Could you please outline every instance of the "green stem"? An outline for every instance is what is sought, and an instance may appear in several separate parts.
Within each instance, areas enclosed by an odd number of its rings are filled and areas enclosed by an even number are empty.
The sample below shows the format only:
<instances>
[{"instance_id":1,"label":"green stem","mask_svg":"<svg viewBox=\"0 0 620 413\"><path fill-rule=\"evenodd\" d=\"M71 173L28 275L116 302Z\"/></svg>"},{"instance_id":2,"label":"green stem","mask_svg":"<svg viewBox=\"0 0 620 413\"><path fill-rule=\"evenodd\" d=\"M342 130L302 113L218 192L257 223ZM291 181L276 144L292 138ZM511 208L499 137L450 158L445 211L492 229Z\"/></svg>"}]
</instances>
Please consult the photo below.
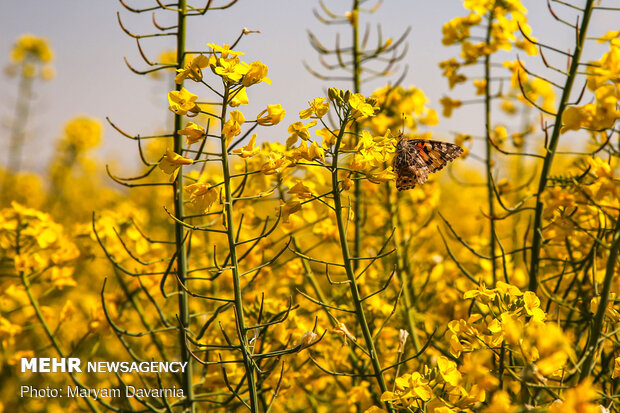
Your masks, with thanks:
<instances>
[{"instance_id":1,"label":"green stem","mask_svg":"<svg viewBox=\"0 0 620 413\"><path fill-rule=\"evenodd\" d=\"M398 193L395 194L396 199L392 201L392 190L391 185L388 181L385 185L387 194L387 207L390 214L390 222L391 228L395 228L394 239L396 247L396 275L402 284L404 305L402 307L408 329L411 335L415 351L418 352L420 348L418 334L415 326L416 324L412 312L415 311L415 305L412 300L411 296L410 285L409 274L405 271L405 267L402 252L405 248L404 244L402 241L397 220L398 210L397 212Z\"/></svg>"},{"instance_id":2,"label":"green stem","mask_svg":"<svg viewBox=\"0 0 620 413\"><path fill-rule=\"evenodd\" d=\"M370 329L366 319L358 286L349 250L345 223L342 214L343 209L341 198L340 184L338 178L338 159L339 151L345 129L346 122L349 113L345 113L343 125L341 126L335 147L332 163L332 189L333 193L335 214L338 228L344 268L348 279L358 321L362 331L373 368L375 377L378 383L382 393L388 390L383 376L382 371ZM388 410L393 411L390 405L386 403Z\"/></svg>"},{"instance_id":3,"label":"green stem","mask_svg":"<svg viewBox=\"0 0 620 413\"><path fill-rule=\"evenodd\" d=\"M226 222L227 234L233 278L234 304L234 309L238 325L240 345L243 357L249 393L249 404L252 412L258 412L258 399L255 374L254 373L254 364L251 358L246 332L246 326L244 317L241 284L236 246L236 241L235 226L233 216L233 204L227 142L223 134L223 128L226 121L226 115L230 91L230 87L226 83L224 94L220 119L221 133L222 170L224 178L224 193L225 199L222 200Z\"/></svg>"},{"instance_id":4,"label":"green stem","mask_svg":"<svg viewBox=\"0 0 620 413\"><path fill-rule=\"evenodd\" d=\"M491 139L491 102L492 104L490 87L491 79L491 54L486 54L484 62L485 80L485 120L486 142L486 157L485 161L487 180L487 194L489 213L489 243L490 249L489 254L491 258L492 268L492 276L493 288L497 283L497 263L495 259L496 251L495 209L493 182L492 176L493 170L492 148ZM490 44L492 25L494 13L492 9L488 15L488 24L486 36L486 43Z\"/></svg>"},{"instance_id":5,"label":"green stem","mask_svg":"<svg viewBox=\"0 0 620 413\"><path fill-rule=\"evenodd\" d=\"M588 27L592 13L594 0L587 0L584 10L577 42L574 52L571 59L571 63L557 112L555 122L552 133L544 160L538 187L534 217L533 234L531 252L529 290L533 292L537 292L540 261L540 252L542 245L542 217L543 207L542 196L545 189L559 140L562 123L562 116L568 104L572 90L573 85L578 71L580 58L585 41Z\"/></svg>"},{"instance_id":6,"label":"green stem","mask_svg":"<svg viewBox=\"0 0 620 413\"><path fill-rule=\"evenodd\" d=\"M20 81L18 97L14 122L11 132L10 146L8 164L8 170L13 173L18 173L21 168L22 154L24 139L24 129L27 122L30 110L30 104L32 93L33 78L22 73Z\"/></svg>"},{"instance_id":7,"label":"green stem","mask_svg":"<svg viewBox=\"0 0 620 413\"><path fill-rule=\"evenodd\" d=\"M594 366L596 355L598 352L598 343L602 334L605 315L609 302L611 287L614 276L615 265L617 260L620 247L620 214L616 220L616 222L613 239L608 258L606 267L606 271L597 312L595 316L587 347L587 356L582 367L580 378L580 382L589 376Z\"/></svg>"},{"instance_id":8,"label":"green stem","mask_svg":"<svg viewBox=\"0 0 620 413\"><path fill-rule=\"evenodd\" d=\"M11 128L9 148L8 153L7 168L2 179L2 188L0 194L0 201L3 205L7 201L11 200L11 189L14 185L14 176L18 173L21 168L22 154L25 134L24 129L28 119L32 92L33 77L25 76L22 69L22 74L19 85L17 101L15 109L15 114Z\"/></svg>"},{"instance_id":9,"label":"green stem","mask_svg":"<svg viewBox=\"0 0 620 413\"><path fill-rule=\"evenodd\" d=\"M355 200L354 207L355 224L354 257L361 257L362 241L362 232L363 222L362 215L363 197L361 175L356 172L354 186L354 198ZM352 53L353 60L352 64L353 86L354 93L360 93L361 89L360 84L361 65L359 47L359 26L358 22L359 16L359 0L354 0L352 10L356 18L352 27L352 38L353 36ZM359 138L360 127L357 121L354 126L355 139L356 145ZM358 269L361 261L356 259L353 263L354 272Z\"/></svg>"},{"instance_id":10,"label":"green stem","mask_svg":"<svg viewBox=\"0 0 620 413\"><path fill-rule=\"evenodd\" d=\"M195 412L194 403L193 374L193 360L186 346L185 329L189 327L190 321L189 296L183 288L179 286L178 293L179 317L182 325L179 329L179 333L181 360L188 363L182 377L186 396L184 403L185 412ZM175 240L177 251L177 275L182 284L186 286L187 268L187 251L184 244L185 234L185 227L179 222L175 222ZM177 68L184 68L186 32L186 11L187 7L186 0L179 0L177 39ZM174 196L174 215L180 221L184 221L183 176L182 168L181 167L173 186ZM182 116L175 114L174 119L174 152L182 155L183 147L183 136L177 132L182 129ZM176 90L180 91L183 86L182 82L176 85Z\"/></svg>"}]
</instances>

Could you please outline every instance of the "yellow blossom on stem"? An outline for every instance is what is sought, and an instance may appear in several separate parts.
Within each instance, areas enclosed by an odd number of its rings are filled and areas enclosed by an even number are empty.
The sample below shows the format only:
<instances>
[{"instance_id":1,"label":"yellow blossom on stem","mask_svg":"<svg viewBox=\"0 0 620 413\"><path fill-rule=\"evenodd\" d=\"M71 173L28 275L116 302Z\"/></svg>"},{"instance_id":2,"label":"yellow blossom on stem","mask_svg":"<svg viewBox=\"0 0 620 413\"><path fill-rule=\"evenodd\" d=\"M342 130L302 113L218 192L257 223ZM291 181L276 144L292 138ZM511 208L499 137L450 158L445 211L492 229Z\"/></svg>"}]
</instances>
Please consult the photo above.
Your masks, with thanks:
<instances>
[{"instance_id":1,"label":"yellow blossom on stem","mask_svg":"<svg viewBox=\"0 0 620 413\"><path fill-rule=\"evenodd\" d=\"M255 146L256 142L257 135L253 134L250 140L247 145L241 148L233 149L232 153L240 156L243 158L249 158L254 156L260 152L260 148Z\"/></svg>"},{"instance_id":2,"label":"yellow blossom on stem","mask_svg":"<svg viewBox=\"0 0 620 413\"><path fill-rule=\"evenodd\" d=\"M422 376L419 372L415 372L412 374L406 374L395 379L396 388L396 392L384 392L381 396L381 401L393 402L397 404L401 404L408 407L410 399L419 399L425 402L430 400L432 397L432 389L428 384L428 380L422 377Z\"/></svg>"},{"instance_id":3,"label":"yellow blossom on stem","mask_svg":"<svg viewBox=\"0 0 620 413\"><path fill-rule=\"evenodd\" d=\"M309 108L304 110L300 111L299 116L302 120L310 117L320 119L326 114L329 109L329 101L325 102L325 97L318 97L309 102Z\"/></svg>"},{"instance_id":4,"label":"yellow blossom on stem","mask_svg":"<svg viewBox=\"0 0 620 413\"><path fill-rule=\"evenodd\" d=\"M357 25L358 19L358 14L359 14L357 10L352 11L354 12L345 12L345 16L351 25L353 26Z\"/></svg>"},{"instance_id":5,"label":"yellow blossom on stem","mask_svg":"<svg viewBox=\"0 0 620 413\"><path fill-rule=\"evenodd\" d=\"M237 107L241 105L246 105L250 102L247 95L247 91L245 87L241 87L238 91L234 93L229 102L229 103L231 107Z\"/></svg>"},{"instance_id":6,"label":"yellow blossom on stem","mask_svg":"<svg viewBox=\"0 0 620 413\"><path fill-rule=\"evenodd\" d=\"M211 187L207 184L201 182L185 186L185 191L189 193L189 203L194 210L201 212L208 212L213 203L218 199L219 192L216 189Z\"/></svg>"},{"instance_id":7,"label":"yellow blossom on stem","mask_svg":"<svg viewBox=\"0 0 620 413\"><path fill-rule=\"evenodd\" d=\"M230 49L230 45L225 44L221 46L211 43L207 43L208 46L213 49L214 52L218 52L220 53L220 57L225 59L229 57L227 55L238 56L245 54L242 52L234 51Z\"/></svg>"},{"instance_id":8,"label":"yellow blossom on stem","mask_svg":"<svg viewBox=\"0 0 620 413\"><path fill-rule=\"evenodd\" d=\"M261 61L251 62L248 70L245 74L242 81L243 86L247 87L264 81L268 84L271 84L271 80L267 76L268 71L268 67L260 62Z\"/></svg>"},{"instance_id":9,"label":"yellow blossom on stem","mask_svg":"<svg viewBox=\"0 0 620 413\"><path fill-rule=\"evenodd\" d=\"M184 165L188 165L193 164L193 159L185 158L169 149L168 148L166 154L159 163L159 167L163 172L167 174L171 174L170 181L171 183L175 180L178 173L179 168Z\"/></svg>"},{"instance_id":10,"label":"yellow blossom on stem","mask_svg":"<svg viewBox=\"0 0 620 413\"><path fill-rule=\"evenodd\" d=\"M310 134L308 129L316 125L318 121L311 121L305 125L300 121L294 123L289 126L288 131L290 135L285 144L289 147L293 145L297 142L298 138L300 138L305 141L310 140Z\"/></svg>"},{"instance_id":11,"label":"yellow blossom on stem","mask_svg":"<svg viewBox=\"0 0 620 413\"><path fill-rule=\"evenodd\" d=\"M457 99L452 99L448 97L444 97L440 99L441 106L442 105L443 106L443 110L442 115L447 118L451 117L452 113L454 109L459 107L462 105L462 101Z\"/></svg>"},{"instance_id":12,"label":"yellow blossom on stem","mask_svg":"<svg viewBox=\"0 0 620 413\"><path fill-rule=\"evenodd\" d=\"M222 130L222 134L226 141L226 146L228 146L233 138L241 133L241 126L245 121L243 114L239 111L232 111L230 114L230 118L224 123Z\"/></svg>"},{"instance_id":13,"label":"yellow blossom on stem","mask_svg":"<svg viewBox=\"0 0 620 413\"><path fill-rule=\"evenodd\" d=\"M490 403L483 411L483 413L514 413L517 411L518 407L511 404L511 399L508 393L504 391L500 390L494 393Z\"/></svg>"},{"instance_id":14,"label":"yellow blossom on stem","mask_svg":"<svg viewBox=\"0 0 620 413\"><path fill-rule=\"evenodd\" d=\"M372 117L378 109L373 105L367 102L366 98L360 93L350 95L348 102L351 109L351 116L357 121L364 119L368 117Z\"/></svg>"},{"instance_id":15,"label":"yellow blossom on stem","mask_svg":"<svg viewBox=\"0 0 620 413\"><path fill-rule=\"evenodd\" d=\"M329 148L335 144L339 131L340 130L335 130L331 131L327 128L323 128L319 130L314 131L316 132L314 133L322 138L322 144L321 146L326 149Z\"/></svg>"},{"instance_id":16,"label":"yellow blossom on stem","mask_svg":"<svg viewBox=\"0 0 620 413\"><path fill-rule=\"evenodd\" d=\"M584 122L588 119L589 115L583 107L570 106L562 113L562 127L560 132L564 133L570 130L579 130Z\"/></svg>"},{"instance_id":17,"label":"yellow blossom on stem","mask_svg":"<svg viewBox=\"0 0 620 413\"><path fill-rule=\"evenodd\" d=\"M612 379L620 377L620 356L618 357L616 357L614 363L614 369L612 375Z\"/></svg>"},{"instance_id":18,"label":"yellow blossom on stem","mask_svg":"<svg viewBox=\"0 0 620 413\"><path fill-rule=\"evenodd\" d=\"M285 117L286 113L285 109L282 108L280 104L275 104L271 105L267 105L267 109L261 111L257 117L257 123L262 126L272 126L278 124Z\"/></svg>"},{"instance_id":19,"label":"yellow blossom on stem","mask_svg":"<svg viewBox=\"0 0 620 413\"><path fill-rule=\"evenodd\" d=\"M67 123L64 130L63 144L68 144L75 152L83 152L91 148L98 146L101 141L103 132L103 128L100 122L96 119L84 117L78 117Z\"/></svg>"},{"instance_id":20,"label":"yellow blossom on stem","mask_svg":"<svg viewBox=\"0 0 620 413\"><path fill-rule=\"evenodd\" d=\"M45 63L53 61L54 54L47 39L38 37L28 34L24 34L17 39L11 52L11 60L16 63L24 61L29 56L33 57Z\"/></svg>"},{"instance_id":21,"label":"yellow blossom on stem","mask_svg":"<svg viewBox=\"0 0 620 413\"><path fill-rule=\"evenodd\" d=\"M550 413L600 413L601 411L600 407L592 402L594 400L599 396L596 391L592 386L590 377L576 387L566 390L563 396L563 400L557 400L552 403L548 411Z\"/></svg>"},{"instance_id":22,"label":"yellow blossom on stem","mask_svg":"<svg viewBox=\"0 0 620 413\"><path fill-rule=\"evenodd\" d=\"M287 203L283 203L282 200L280 207L276 208L278 213L281 218L283 223L289 223L289 216L294 213L300 211L302 207L300 201L291 201Z\"/></svg>"},{"instance_id":23,"label":"yellow blossom on stem","mask_svg":"<svg viewBox=\"0 0 620 413\"><path fill-rule=\"evenodd\" d=\"M186 135L186 144L190 145L199 141L206 137L206 132L203 127L192 122L188 122L184 129L177 131L181 135Z\"/></svg>"},{"instance_id":24,"label":"yellow blossom on stem","mask_svg":"<svg viewBox=\"0 0 620 413\"><path fill-rule=\"evenodd\" d=\"M197 100L198 96L191 93L184 88L179 91L171 91L168 93L169 109L173 112L178 115L185 115L189 112L196 114L200 112L200 108L198 106L195 102Z\"/></svg>"},{"instance_id":25,"label":"yellow blossom on stem","mask_svg":"<svg viewBox=\"0 0 620 413\"><path fill-rule=\"evenodd\" d=\"M476 95L481 95L479 96L485 95L486 91L486 83L487 83L485 79L478 79L473 82L476 89Z\"/></svg>"},{"instance_id":26,"label":"yellow blossom on stem","mask_svg":"<svg viewBox=\"0 0 620 413\"><path fill-rule=\"evenodd\" d=\"M289 167L292 163L288 158L279 153L269 152L268 158L266 162L261 166L261 172L266 175L281 173L285 168Z\"/></svg>"},{"instance_id":27,"label":"yellow blossom on stem","mask_svg":"<svg viewBox=\"0 0 620 413\"><path fill-rule=\"evenodd\" d=\"M223 80L230 83L235 83L240 81L245 75L248 72L249 68L247 64L243 62L241 62L239 58L235 57L236 58L228 59L220 58L217 63L213 69L214 73L222 77Z\"/></svg>"},{"instance_id":28,"label":"yellow blossom on stem","mask_svg":"<svg viewBox=\"0 0 620 413\"><path fill-rule=\"evenodd\" d=\"M439 67L443 70L442 75L448 79L450 89L454 88L457 84L465 82L467 80L466 76L457 72L461 65L454 57L450 59L439 63Z\"/></svg>"},{"instance_id":29,"label":"yellow blossom on stem","mask_svg":"<svg viewBox=\"0 0 620 413\"><path fill-rule=\"evenodd\" d=\"M492 132L492 139L495 144L500 145L506 141L508 135L506 127L502 125L497 125Z\"/></svg>"},{"instance_id":30,"label":"yellow blossom on stem","mask_svg":"<svg viewBox=\"0 0 620 413\"><path fill-rule=\"evenodd\" d=\"M177 69L178 74L175 77L175 83L180 84L187 78L199 82L203 79L202 69L209 66L209 58L204 55L198 55L192 59L189 63L187 63L183 69Z\"/></svg>"},{"instance_id":31,"label":"yellow blossom on stem","mask_svg":"<svg viewBox=\"0 0 620 413\"><path fill-rule=\"evenodd\" d=\"M372 182L375 183L382 183L391 181L396 179L397 176L393 171L391 167L389 168L384 170L379 173L375 174L373 174L367 178Z\"/></svg>"},{"instance_id":32,"label":"yellow blossom on stem","mask_svg":"<svg viewBox=\"0 0 620 413\"><path fill-rule=\"evenodd\" d=\"M305 186L301 181L298 181L293 187L289 189L288 193L296 195L299 199L310 199L314 196L311 191L309 187Z\"/></svg>"},{"instance_id":33,"label":"yellow blossom on stem","mask_svg":"<svg viewBox=\"0 0 620 413\"><path fill-rule=\"evenodd\" d=\"M325 161L325 150L314 141L309 147L307 141L302 141L299 147L295 148L292 155L295 159L304 159L310 161L312 161L318 158L323 162Z\"/></svg>"},{"instance_id":34,"label":"yellow blossom on stem","mask_svg":"<svg viewBox=\"0 0 620 413\"><path fill-rule=\"evenodd\" d=\"M440 373L445 382L453 386L457 386L460 381L461 377L461 373L458 371L456 363L450 360L444 356L442 356L437 359L437 365Z\"/></svg>"}]
</instances>

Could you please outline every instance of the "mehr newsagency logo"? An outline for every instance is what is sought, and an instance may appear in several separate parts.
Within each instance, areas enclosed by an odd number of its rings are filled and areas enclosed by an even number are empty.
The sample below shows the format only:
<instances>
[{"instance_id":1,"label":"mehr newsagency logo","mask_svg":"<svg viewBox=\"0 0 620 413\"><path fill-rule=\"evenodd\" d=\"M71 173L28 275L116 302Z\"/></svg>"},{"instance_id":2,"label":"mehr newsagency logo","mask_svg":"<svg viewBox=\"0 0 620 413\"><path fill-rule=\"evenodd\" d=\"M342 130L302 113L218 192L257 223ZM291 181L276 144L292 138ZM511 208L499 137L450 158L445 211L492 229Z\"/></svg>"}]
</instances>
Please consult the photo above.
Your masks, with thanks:
<instances>
[{"instance_id":1,"label":"mehr newsagency logo","mask_svg":"<svg viewBox=\"0 0 620 413\"><path fill-rule=\"evenodd\" d=\"M49 358L45 357L39 358L21 358L20 367L21 373L34 373L43 374L66 373L167 373L177 374L185 372L188 363L172 361L168 362L156 361L133 362L125 361L89 361L84 364L80 358ZM114 398L122 396L122 390L118 388L90 388L74 385L68 385L64 388L58 387L38 387L22 385L20 389L20 397L48 397L52 398L63 397L87 397L95 400L99 398ZM128 385L124 389L125 397L184 397L184 390L175 386L167 388L162 387L154 388L139 388Z\"/></svg>"}]
</instances>

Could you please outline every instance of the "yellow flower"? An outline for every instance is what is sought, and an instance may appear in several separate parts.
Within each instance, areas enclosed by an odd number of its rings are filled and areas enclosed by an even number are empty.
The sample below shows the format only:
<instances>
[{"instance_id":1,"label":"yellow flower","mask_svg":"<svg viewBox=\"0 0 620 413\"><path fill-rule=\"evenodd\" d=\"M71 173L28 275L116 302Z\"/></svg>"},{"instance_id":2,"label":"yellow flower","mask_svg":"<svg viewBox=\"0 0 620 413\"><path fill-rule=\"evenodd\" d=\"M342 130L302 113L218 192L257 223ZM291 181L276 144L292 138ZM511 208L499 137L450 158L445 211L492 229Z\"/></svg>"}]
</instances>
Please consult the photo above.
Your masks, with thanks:
<instances>
[{"instance_id":1,"label":"yellow flower","mask_svg":"<svg viewBox=\"0 0 620 413\"><path fill-rule=\"evenodd\" d=\"M159 167L163 172L167 174L171 174L170 182L173 182L176 178L178 171L181 166L186 165L193 164L193 159L185 158L169 149L168 148L166 154L159 163Z\"/></svg>"},{"instance_id":2,"label":"yellow flower","mask_svg":"<svg viewBox=\"0 0 620 413\"><path fill-rule=\"evenodd\" d=\"M326 114L329 109L329 102L325 102L325 97L317 97L312 102L308 102L310 107L299 112L299 118L304 119L311 117L320 119Z\"/></svg>"},{"instance_id":3,"label":"yellow flower","mask_svg":"<svg viewBox=\"0 0 620 413\"><path fill-rule=\"evenodd\" d=\"M289 189L288 193L296 195L299 199L310 199L314 196L311 191L311 190L300 181L298 181L293 187Z\"/></svg>"},{"instance_id":4,"label":"yellow flower","mask_svg":"<svg viewBox=\"0 0 620 413\"><path fill-rule=\"evenodd\" d=\"M189 78L197 82L201 81L203 77L202 73L202 69L209 66L209 58L204 55L198 55L192 59L189 63L187 63L183 69L177 69L178 74L175 77L175 83L180 84L187 78Z\"/></svg>"},{"instance_id":5,"label":"yellow flower","mask_svg":"<svg viewBox=\"0 0 620 413\"><path fill-rule=\"evenodd\" d=\"M261 172L266 175L270 175L283 172L282 171L293 163L291 161L280 153L269 152L268 158L266 162L261 166Z\"/></svg>"},{"instance_id":6,"label":"yellow flower","mask_svg":"<svg viewBox=\"0 0 620 413\"><path fill-rule=\"evenodd\" d=\"M28 34L26 34L19 37L15 43L11 53L11 58L13 62L18 63L23 61L28 57L32 57L43 62L52 62L54 55L47 38L41 38Z\"/></svg>"},{"instance_id":7,"label":"yellow flower","mask_svg":"<svg viewBox=\"0 0 620 413\"><path fill-rule=\"evenodd\" d=\"M327 128L323 128L315 131L315 134L322 138L322 144L321 146L326 149L329 148L335 144L339 130L335 130L331 131Z\"/></svg>"},{"instance_id":8,"label":"yellow flower","mask_svg":"<svg viewBox=\"0 0 620 413\"><path fill-rule=\"evenodd\" d=\"M251 63L247 72L244 76L242 82L243 86L247 87L264 81L269 84L271 84L271 80L266 77L268 72L268 67L259 61Z\"/></svg>"},{"instance_id":9,"label":"yellow flower","mask_svg":"<svg viewBox=\"0 0 620 413\"><path fill-rule=\"evenodd\" d=\"M562 119L562 124L561 133L564 133L569 130L579 130L584 122L588 119L589 115L582 107L570 106L563 112Z\"/></svg>"},{"instance_id":10,"label":"yellow flower","mask_svg":"<svg viewBox=\"0 0 620 413\"><path fill-rule=\"evenodd\" d=\"M202 213L208 211L212 205L218 198L218 192L215 188L211 188L208 184L202 183L197 183L188 185L183 189L190 194L189 203L193 209Z\"/></svg>"},{"instance_id":11,"label":"yellow flower","mask_svg":"<svg viewBox=\"0 0 620 413\"><path fill-rule=\"evenodd\" d=\"M315 142L313 142L309 147L307 141L302 141L299 147L295 148L292 155L295 159L304 159L310 161L317 159L317 158L324 162L325 160L325 154L324 149Z\"/></svg>"},{"instance_id":12,"label":"yellow flower","mask_svg":"<svg viewBox=\"0 0 620 413\"><path fill-rule=\"evenodd\" d=\"M457 84L465 82L467 80L466 76L458 73L457 71L461 65L454 57L450 59L439 63L439 67L443 70L442 74L448 79L450 89L454 88Z\"/></svg>"},{"instance_id":13,"label":"yellow flower","mask_svg":"<svg viewBox=\"0 0 620 413\"><path fill-rule=\"evenodd\" d=\"M518 407L511 404L511 399L508 393L502 390L494 392L491 402L483 411L483 413L513 413L517 411Z\"/></svg>"},{"instance_id":14,"label":"yellow flower","mask_svg":"<svg viewBox=\"0 0 620 413\"><path fill-rule=\"evenodd\" d=\"M297 142L298 138L300 138L305 141L310 140L310 135L308 129L316 125L318 121L312 121L305 125L300 121L294 123L289 126L288 131L290 135L285 144L289 147L293 145Z\"/></svg>"},{"instance_id":15,"label":"yellow flower","mask_svg":"<svg viewBox=\"0 0 620 413\"><path fill-rule=\"evenodd\" d=\"M241 126L245 121L243 114L239 111L231 111L229 120L224 123L222 130L222 134L226 141L226 146L228 146L233 138L241 133Z\"/></svg>"},{"instance_id":16,"label":"yellow flower","mask_svg":"<svg viewBox=\"0 0 620 413\"><path fill-rule=\"evenodd\" d=\"M230 45L225 44L221 46L211 43L207 43L208 46L212 48L214 52L218 52L220 53L220 57L225 59L228 58L228 54L229 55L237 56L245 54L241 52L234 51L230 49Z\"/></svg>"},{"instance_id":17,"label":"yellow flower","mask_svg":"<svg viewBox=\"0 0 620 413\"><path fill-rule=\"evenodd\" d=\"M237 57L229 59L220 58L217 62L217 65L213 69L214 73L222 77L224 81L231 83L235 83L240 81L244 76L248 72L249 68L246 63L239 61L241 60Z\"/></svg>"},{"instance_id":18,"label":"yellow flower","mask_svg":"<svg viewBox=\"0 0 620 413\"><path fill-rule=\"evenodd\" d=\"M424 379L419 372L415 372L412 374L406 374L395 379L396 388L396 392L384 392L381 396L381 401L398 401L402 403L405 403L407 399L416 398L425 401L429 401L432 397L432 389L428 384L428 380Z\"/></svg>"},{"instance_id":19,"label":"yellow flower","mask_svg":"<svg viewBox=\"0 0 620 413\"><path fill-rule=\"evenodd\" d=\"M67 144L77 152L82 152L88 149L98 146L101 140L103 128L99 120L85 117L78 117L66 124L64 131L65 136L63 142Z\"/></svg>"},{"instance_id":20,"label":"yellow flower","mask_svg":"<svg viewBox=\"0 0 620 413\"><path fill-rule=\"evenodd\" d=\"M500 145L506 141L508 134L507 136L507 131L506 127L502 125L497 125L494 129L492 133L492 138L495 144Z\"/></svg>"},{"instance_id":21,"label":"yellow flower","mask_svg":"<svg viewBox=\"0 0 620 413\"><path fill-rule=\"evenodd\" d=\"M457 369L456 363L450 360L444 356L442 356L437 359L437 363L439 371L443 379L449 384L453 386L457 386L460 381L461 377L461 373Z\"/></svg>"},{"instance_id":22,"label":"yellow flower","mask_svg":"<svg viewBox=\"0 0 620 413\"><path fill-rule=\"evenodd\" d=\"M397 176L390 167L390 168L384 170L379 173L370 175L368 178L371 182L376 183L382 183L391 181L396 179Z\"/></svg>"},{"instance_id":23,"label":"yellow flower","mask_svg":"<svg viewBox=\"0 0 620 413\"><path fill-rule=\"evenodd\" d=\"M291 201L285 204L281 201L282 205L276 209L284 224L289 222L289 216L294 213L298 212L302 207L300 201Z\"/></svg>"},{"instance_id":24,"label":"yellow flower","mask_svg":"<svg viewBox=\"0 0 620 413\"><path fill-rule=\"evenodd\" d=\"M351 116L357 121L373 116L378 109L371 104L367 102L366 98L360 93L350 95L348 103L351 108Z\"/></svg>"},{"instance_id":25,"label":"yellow flower","mask_svg":"<svg viewBox=\"0 0 620 413\"><path fill-rule=\"evenodd\" d=\"M588 378L576 387L567 390L564 394L564 400L559 400L559 399L552 403L548 411L550 413L600 413L601 409L598 405L591 403L599 396L591 384L591 378Z\"/></svg>"},{"instance_id":26,"label":"yellow flower","mask_svg":"<svg viewBox=\"0 0 620 413\"><path fill-rule=\"evenodd\" d=\"M206 137L206 132L203 127L192 122L188 122L184 129L177 131L181 135L186 135L186 144L190 145L199 141Z\"/></svg>"},{"instance_id":27,"label":"yellow flower","mask_svg":"<svg viewBox=\"0 0 620 413\"><path fill-rule=\"evenodd\" d=\"M200 108L198 106L195 102L198 96L191 93L184 88L179 91L171 91L168 93L169 109L173 112L178 115L185 115L189 112L196 114L200 112Z\"/></svg>"},{"instance_id":28,"label":"yellow flower","mask_svg":"<svg viewBox=\"0 0 620 413\"><path fill-rule=\"evenodd\" d=\"M236 92L230 100L229 103L231 107L237 107L241 105L247 105L249 102L246 89L247 88L243 87L237 92Z\"/></svg>"},{"instance_id":29,"label":"yellow flower","mask_svg":"<svg viewBox=\"0 0 620 413\"><path fill-rule=\"evenodd\" d=\"M454 109L459 107L463 104L460 100L456 99L454 100L448 97L444 97L440 99L441 106L442 105L443 106L443 110L442 115L447 118L451 117L452 113Z\"/></svg>"},{"instance_id":30,"label":"yellow flower","mask_svg":"<svg viewBox=\"0 0 620 413\"><path fill-rule=\"evenodd\" d=\"M614 369L612 375L612 379L620 377L620 356L618 357L616 357L614 363Z\"/></svg>"},{"instance_id":31,"label":"yellow flower","mask_svg":"<svg viewBox=\"0 0 620 413\"><path fill-rule=\"evenodd\" d=\"M260 148L255 146L257 134L253 134L250 140L247 145L241 148L235 149L232 152L237 155L241 156L243 158L249 158L254 156L260 152Z\"/></svg>"},{"instance_id":32,"label":"yellow flower","mask_svg":"<svg viewBox=\"0 0 620 413\"><path fill-rule=\"evenodd\" d=\"M486 83L487 83L485 79L477 79L479 80L474 80L474 85L476 88L476 95L485 95L486 91Z\"/></svg>"},{"instance_id":33,"label":"yellow flower","mask_svg":"<svg viewBox=\"0 0 620 413\"><path fill-rule=\"evenodd\" d=\"M285 109L282 108L280 104L276 104L272 105L267 105L267 109L263 110L257 117L257 123L262 126L272 126L277 124L285 117L286 113Z\"/></svg>"},{"instance_id":34,"label":"yellow flower","mask_svg":"<svg viewBox=\"0 0 620 413\"><path fill-rule=\"evenodd\" d=\"M349 22L352 26L356 26L358 22L358 12L359 11L355 10L352 12L347 12L346 11L345 16Z\"/></svg>"}]
</instances>

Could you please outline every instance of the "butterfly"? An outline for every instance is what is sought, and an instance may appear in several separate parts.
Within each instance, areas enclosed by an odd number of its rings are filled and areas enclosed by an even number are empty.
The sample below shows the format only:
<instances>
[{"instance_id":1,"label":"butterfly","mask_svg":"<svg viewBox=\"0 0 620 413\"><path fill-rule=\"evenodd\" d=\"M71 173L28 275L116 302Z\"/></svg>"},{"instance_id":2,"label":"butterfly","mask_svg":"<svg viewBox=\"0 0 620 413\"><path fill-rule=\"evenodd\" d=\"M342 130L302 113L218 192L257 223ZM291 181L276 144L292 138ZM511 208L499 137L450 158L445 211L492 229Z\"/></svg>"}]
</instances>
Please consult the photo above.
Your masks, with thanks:
<instances>
[{"instance_id":1,"label":"butterfly","mask_svg":"<svg viewBox=\"0 0 620 413\"><path fill-rule=\"evenodd\" d=\"M393 170L397 175L396 186L399 191L411 189L417 184L422 184L426 182L429 174L437 171L443 168L448 162L457 158L463 153L463 149L459 146L455 144L431 140L411 139L404 139L401 131L396 149L396 154L393 160Z\"/></svg>"}]
</instances>

